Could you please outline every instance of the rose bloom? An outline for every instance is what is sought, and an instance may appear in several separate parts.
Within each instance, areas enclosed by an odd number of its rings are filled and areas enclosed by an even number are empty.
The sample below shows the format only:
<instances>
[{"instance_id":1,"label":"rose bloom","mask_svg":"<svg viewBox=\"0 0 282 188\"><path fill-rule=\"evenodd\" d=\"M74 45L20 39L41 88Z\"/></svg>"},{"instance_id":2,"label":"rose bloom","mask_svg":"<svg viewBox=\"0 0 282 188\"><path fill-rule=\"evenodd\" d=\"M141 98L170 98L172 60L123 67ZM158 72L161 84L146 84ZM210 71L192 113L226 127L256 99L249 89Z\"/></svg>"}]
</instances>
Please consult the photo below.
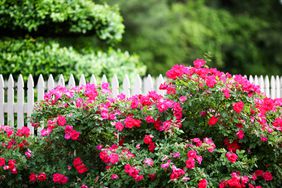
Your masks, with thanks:
<instances>
[{"instance_id":1,"label":"rose bloom","mask_svg":"<svg viewBox=\"0 0 282 188\"><path fill-rule=\"evenodd\" d=\"M153 159L149 158L145 158L147 159L144 159L144 164L145 164L151 167L155 164L154 163Z\"/></svg>"},{"instance_id":2,"label":"rose bloom","mask_svg":"<svg viewBox=\"0 0 282 188\"><path fill-rule=\"evenodd\" d=\"M213 116L209 119L208 124L208 125L212 126L216 124L218 122L218 118L214 116Z\"/></svg>"},{"instance_id":3,"label":"rose bloom","mask_svg":"<svg viewBox=\"0 0 282 188\"><path fill-rule=\"evenodd\" d=\"M64 116L60 116L60 114L57 118L57 124L60 126L64 126L66 123L66 118Z\"/></svg>"},{"instance_id":4,"label":"rose bloom","mask_svg":"<svg viewBox=\"0 0 282 188\"><path fill-rule=\"evenodd\" d=\"M146 145L147 143L147 145L152 143L152 136L150 135L145 135L145 136L143 140Z\"/></svg>"},{"instance_id":5,"label":"rose bloom","mask_svg":"<svg viewBox=\"0 0 282 188\"><path fill-rule=\"evenodd\" d=\"M271 181L273 178L272 174L270 173L272 172L266 171L265 171L262 176L264 177L262 178L266 181Z\"/></svg>"},{"instance_id":6,"label":"rose bloom","mask_svg":"<svg viewBox=\"0 0 282 188\"><path fill-rule=\"evenodd\" d=\"M5 165L5 158L1 157L0 158L0 167Z\"/></svg>"},{"instance_id":7,"label":"rose bloom","mask_svg":"<svg viewBox=\"0 0 282 188\"><path fill-rule=\"evenodd\" d=\"M208 183L206 179L201 179L203 180L200 180L198 184L198 188L207 188Z\"/></svg>"},{"instance_id":8,"label":"rose bloom","mask_svg":"<svg viewBox=\"0 0 282 188\"><path fill-rule=\"evenodd\" d=\"M186 160L185 164L186 162L186 167L189 169L194 169L195 165L195 160L192 158L190 158L187 160Z\"/></svg>"},{"instance_id":9,"label":"rose bloom","mask_svg":"<svg viewBox=\"0 0 282 188\"><path fill-rule=\"evenodd\" d=\"M226 156L228 160L232 163L235 163L238 158L238 157L235 153L229 152L225 154L227 155Z\"/></svg>"},{"instance_id":10,"label":"rose bloom","mask_svg":"<svg viewBox=\"0 0 282 188\"><path fill-rule=\"evenodd\" d=\"M206 63L207 62L203 59L197 59L193 61L193 64L195 68L199 68L203 67Z\"/></svg>"},{"instance_id":11,"label":"rose bloom","mask_svg":"<svg viewBox=\"0 0 282 188\"><path fill-rule=\"evenodd\" d=\"M29 177L29 182L36 182L37 177L36 174L32 173L31 173Z\"/></svg>"},{"instance_id":12,"label":"rose bloom","mask_svg":"<svg viewBox=\"0 0 282 188\"><path fill-rule=\"evenodd\" d=\"M233 103L233 109L236 113L240 114L238 113L242 113L241 112L244 108L244 103L241 101L240 101L236 103Z\"/></svg>"},{"instance_id":13,"label":"rose bloom","mask_svg":"<svg viewBox=\"0 0 282 188\"><path fill-rule=\"evenodd\" d=\"M189 150L191 151L188 151L187 156L189 158L195 158L197 154L197 152L193 150Z\"/></svg>"},{"instance_id":14,"label":"rose bloom","mask_svg":"<svg viewBox=\"0 0 282 188\"><path fill-rule=\"evenodd\" d=\"M45 173L43 172L44 173L40 173L37 177L37 179L41 182L46 181L47 178Z\"/></svg>"},{"instance_id":15,"label":"rose bloom","mask_svg":"<svg viewBox=\"0 0 282 188\"><path fill-rule=\"evenodd\" d=\"M119 178L120 177L116 174L112 174L111 177L112 180L115 180Z\"/></svg>"}]
</instances>

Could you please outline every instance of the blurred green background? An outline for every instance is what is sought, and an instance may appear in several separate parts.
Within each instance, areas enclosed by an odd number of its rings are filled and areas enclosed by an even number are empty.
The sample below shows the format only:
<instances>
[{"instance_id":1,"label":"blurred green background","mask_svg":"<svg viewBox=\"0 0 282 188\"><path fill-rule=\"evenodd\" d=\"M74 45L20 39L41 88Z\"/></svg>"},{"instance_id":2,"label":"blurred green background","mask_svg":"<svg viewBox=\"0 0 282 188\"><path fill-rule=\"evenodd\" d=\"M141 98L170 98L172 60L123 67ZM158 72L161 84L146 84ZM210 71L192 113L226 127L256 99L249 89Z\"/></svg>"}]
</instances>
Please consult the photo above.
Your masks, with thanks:
<instances>
[{"instance_id":1,"label":"blurred green background","mask_svg":"<svg viewBox=\"0 0 282 188\"><path fill-rule=\"evenodd\" d=\"M248 0L244 1L232 0L100 0L46 0L42 1L18 0L0 0L0 73L6 76L10 73L27 75L29 73L48 75L50 73L57 75L61 73L79 75L83 73L89 76L93 73L98 76L104 74L111 76L117 73L121 80L125 73L132 75L149 73L153 75L164 74L173 64L184 64L191 65L193 60L197 58L204 58L210 61L210 65L230 73L269 75L282 74L282 4L280 0Z\"/></svg>"}]
</instances>

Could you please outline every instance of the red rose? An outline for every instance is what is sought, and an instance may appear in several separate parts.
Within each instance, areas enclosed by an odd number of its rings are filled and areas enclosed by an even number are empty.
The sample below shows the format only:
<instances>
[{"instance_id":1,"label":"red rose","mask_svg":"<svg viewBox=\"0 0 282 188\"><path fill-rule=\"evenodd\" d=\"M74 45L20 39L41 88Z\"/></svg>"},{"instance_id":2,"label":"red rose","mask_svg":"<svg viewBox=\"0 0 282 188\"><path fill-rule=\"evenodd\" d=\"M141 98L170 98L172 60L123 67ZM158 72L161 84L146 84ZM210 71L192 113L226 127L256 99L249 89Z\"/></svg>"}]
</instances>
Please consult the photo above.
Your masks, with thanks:
<instances>
[{"instance_id":1,"label":"red rose","mask_svg":"<svg viewBox=\"0 0 282 188\"><path fill-rule=\"evenodd\" d=\"M154 152L154 151L156 147L155 143L153 142L149 144L148 148L150 152Z\"/></svg>"},{"instance_id":2,"label":"red rose","mask_svg":"<svg viewBox=\"0 0 282 188\"><path fill-rule=\"evenodd\" d=\"M140 127L141 125L141 121L137 119L135 119L129 116L129 117L126 118L124 122L125 123L125 127L127 128Z\"/></svg>"},{"instance_id":3,"label":"red rose","mask_svg":"<svg viewBox=\"0 0 282 188\"><path fill-rule=\"evenodd\" d=\"M214 116L212 116L209 120L208 125L212 126L216 124L218 122L218 118Z\"/></svg>"},{"instance_id":4,"label":"red rose","mask_svg":"<svg viewBox=\"0 0 282 188\"><path fill-rule=\"evenodd\" d=\"M192 158L188 158L185 163L186 163L186 167L189 169L194 169L195 167L195 160Z\"/></svg>"},{"instance_id":5,"label":"red rose","mask_svg":"<svg viewBox=\"0 0 282 188\"><path fill-rule=\"evenodd\" d=\"M144 143L148 145L149 144L153 142L152 140L152 136L150 135L145 135L144 140L143 138Z\"/></svg>"},{"instance_id":6,"label":"red rose","mask_svg":"<svg viewBox=\"0 0 282 188\"><path fill-rule=\"evenodd\" d=\"M235 153L229 152L225 154L227 155L226 156L228 160L232 163L235 163L238 158L238 157Z\"/></svg>"},{"instance_id":7,"label":"red rose","mask_svg":"<svg viewBox=\"0 0 282 188\"><path fill-rule=\"evenodd\" d=\"M5 165L5 158L1 157L0 158L0 167Z\"/></svg>"},{"instance_id":8,"label":"red rose","mask_svg":"<svg viewBox=\"0 0 282 188\"><path fill-rule=\"evenodd\" d=\"M188 151L187 156L189 158L195 158L197 156L197 152L193 150L189 150L191 151Z\"/></svg>"},{"instance_id":9,"label":"red rose","mask_svg":"<svg viewBox=\"0 0 282 188\"><path fill-rule=\"evenodd\" d=\"M241 114L241 110L242 111L244 107L244 104L241 100L240 102L234 103L233 104L233 110L239 114L240 112Z\"/></svg>"},{"instance_id":10,"label":"red rose","mask_svg":"<svg viewBox=\"0 0 282 188\"><path fill-rule=\"evenodd\" d=\"M116 130L120 131L121 132L123 130L124 126L121 122L116 122L115 125Z\"/></svg>"},{"instance_id":11,"label":"red rose","mask_svg":"<svg viewBox=\"0 0 282 188\"><path fill-rule=\"evenodd\" d=\"M40 173L37 177L37 179L41 182L46 181L46 177L47 178L45 173Z\"/></svg>"},{"instance_id":12,"label":"red rose","mask_svg":"<svg viewBox=\"0 0 282 188\"><path fill-rule=\"evenodd\" d=\"M265 171L262 176L264 177L262 178L266 181L271 181L273 178L272 174L270 173L272 172L266 171Z\"/></svg>"},{"instance_id":13,"label":"red rose","mask_svg":"<svg viewBox=\"0 0 282 188\"><path fill-rule=\"evenodd\" d=\"M203 67L206 63L207 62L203 59L197 59L193 61L193 64L195 68L199 68Z\"/></svg>"},{"instance_id":14,"label":"red rose","mask_svg":"<svg viewBox=\"0 0 282 188\"><path fill-rule=\"evenodd\" d=\"M66 123L66 118L63 116L58 116L57 119L57 124L60 126L64 126Z\"/></svg>"},{"instance_id":15,"label":"red rose","mask_svg":"<svg viewBox=\"0 0 282 188\"><path fill-rule=\"evenodd\" d=\"M198 184L198 188L206 188L208 184L208 183L206 179L201 179L203 180L200 180Z\"/></svg>"},{"instance_id":16,"label":"red rose","mask_svg":"<svg viewBox=\"0 0 282 188\"><path fill-rule=\"evenodd\" d=\"M59 184L66 184L68 181L68 177L67 177L62 174L56 173L54 174L53 175L53 182Z\"/></svg>"},{"instance_id":17,"label":"red rose","mask_svg":"<svg viewBox=\"0 0 282 188\"><path fill-rule=\"evenodd\" d=\"M29 177L29 182L33 182L32 183L36 182L37 177L36 174L32 173L31 173Z\"/></svg>"},{"instance_id":18,"label":"red rose","mask_svg":"<svg viewBox=\"0 0 282 188\"><path fill-rule=\"evenodd\" d=\"M77 130L72 130L70 134L71 139L74 140L78 140L79 136L80 136L80 132L76 131Z\"/></svg>"}]
</instances>

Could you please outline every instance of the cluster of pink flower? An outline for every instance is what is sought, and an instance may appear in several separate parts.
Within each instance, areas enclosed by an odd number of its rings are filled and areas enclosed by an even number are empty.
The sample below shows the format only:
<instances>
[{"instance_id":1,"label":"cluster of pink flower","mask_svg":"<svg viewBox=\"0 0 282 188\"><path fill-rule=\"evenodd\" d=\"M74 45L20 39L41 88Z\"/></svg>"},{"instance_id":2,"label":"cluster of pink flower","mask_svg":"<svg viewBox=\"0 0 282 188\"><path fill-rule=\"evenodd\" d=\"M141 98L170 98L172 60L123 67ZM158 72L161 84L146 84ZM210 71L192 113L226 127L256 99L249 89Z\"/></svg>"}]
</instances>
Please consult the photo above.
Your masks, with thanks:
<instances>
[{"instance_id":1,"label":"cluster of pink flower","mask_svg":"<svg viewBox=\"0 0 282 188\"><path fill-rule=\"evenodd\" d=\"M148 144L148 148L150 152L154 152L154 151L156 147L156 146L152 139L153 139L153 136L151 135L145 135L143 141L147 146Z\"/></svg>"},{"instance_id":2,"label":"cluster of pink flower","mask_svg":"<svg viewBox=\"0 0 282 188\"><path fill-rule=\"evenodd\" d=\"M186 163L186 168L189 169L194 169L195 167L195 159L197 160L198 164L201 164L202 160L202 156L197 155L197 152L195 150L191 150L187 152L187 159L185 163Z\"/></svg>"},{"instance_id":3,"label":"cluster of pink flower","mask_svg":"<svg viewBox=\"0 0 282 188\"><path fill-rule=\"evenodd\" d=\"M53 182L59 184L66 184L68 181L68 177L63 174L58 173L54 173L56 174L53 174Z\"/></svg>"},{"instance_id":4,"label":"cluster of pink flower","mask_svg":"<svg viewBox=\"0 0 282 188\"><path fill-rule=\"evenodd\" d=\"M258 179L256 178L262 176L264 180L267 181L271 181L272 179L272 175L270 172L266 171L265 172L261 170L256 170L254 174L253 174L251 178L250 178L247 176L240 176L240 173L238 172L233 172L230 179L221 181L219 185L219 188L237 187L240 188L247 187L247 186L251 188L262 188L262 186L256 186L251 183L250 184L250 180L256 181Z\"/></svg>"},{"instance_id":5,"label":"cluster of pink flower","mask_svg":"<svg viewBox=\"0 0 282 188\"><path fill-rule=\"evenodd\" d=\"M124 169L125 173L126 173L130 176L137 182L138 182L144 179L144 176L139 174L140 172L139 170L129 164L126 164L124 167Z\"/></svg>"},{"instance_id":6,"label":"cluster of pink flower","mask_svg":"<svg viewBox=\"0 0 282 188\"><path fill-rule=\"evenodd\" d=\"M76 157L73 161L73 165L75 169L76 169L79 174L82 174L88 171L88 169L81 159L80 157Z\"/></svg>"},{"instance_id":7,"label":"cluster of pink flower","mask_svg":"<svg viewBox=\"0 0 282 188\"><path fill-rule=\"evenodd\" d=\"M6 163L6 159L2 157L0 157L0 167L3 167L3 170L9 170L12 174L16 174L18 173L17 171L16 164L16 160L10 159L9 158L7 165Z\"/></svg>"},{"instance_id":8,"label":"cluster of pink flower","mask_svg":"<svg viewBox=\"0 0 282 188\"><path fill-rule=\"evenodd\" d=\"M46 181L47 177L45 173L43 172L38 174L32 173L29 175L29 180L32 184L33 183L37 181L42 182Z\"/></svg>"},{"instance_id":9,"label":"cluster of pink flower","mask_svg":"<svg viewBox=\"0 0 282 188\"><path fill-rule=\"evenodd\" d=\"M109 165L117 164L119 161L119 155L116 153L115 152L118 147L117 145L112 145L111 147L103 149L101 151L99 154L100 159L105 163Z\"/></svg>"}]
</instances>

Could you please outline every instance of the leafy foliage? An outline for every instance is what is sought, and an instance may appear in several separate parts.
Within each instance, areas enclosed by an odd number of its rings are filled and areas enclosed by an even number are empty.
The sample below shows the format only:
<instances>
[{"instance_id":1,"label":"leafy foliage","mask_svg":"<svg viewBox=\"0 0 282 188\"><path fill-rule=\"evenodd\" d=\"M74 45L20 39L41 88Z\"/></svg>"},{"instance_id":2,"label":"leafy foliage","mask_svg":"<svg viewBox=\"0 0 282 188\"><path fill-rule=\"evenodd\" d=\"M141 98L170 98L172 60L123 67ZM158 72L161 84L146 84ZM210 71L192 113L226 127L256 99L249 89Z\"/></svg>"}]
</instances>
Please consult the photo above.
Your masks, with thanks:
<instances>
[{"instance_id":1,"label":"leafy foliage","mask_svg":"<svg viewBox=\"0 0 282 188\"><path fill-rule=\"evenodd\" d=\"M62 1L56 0L33 1L25 0L21 1L15 0L1 0L0 5L0 30L2 34L14 36L19 34L24 35L26 34L38 36L46 35L44 36L60 35L64 36L74 34L91 34L95 33L99 39L108 41L109 42L115 42L121 40L124 27L122 23L122 18L116 9L107 5L99 5L87 0Z\"/></svg>"},{"instance_id":2,"label":"leafy foliage","mask_svg":"<svg viewBox=\"0 0 282 188\"><path fill-rule=\"evenodd\" d=\"M281 19L282 6L278 0L274 0L266 1L262 0L256 1L246 1L242 2L234 0L218 0L214 1L200 0L153 0L143 1L133 0L129 1L123 0L116 1L112 0L102 0L100 1L119 5L123 16L126 29L125 36L120 46L124 49L138 53L142 61L146 62L150 74L156 75L163 72L174 64L187 64L197 57L208 57L213 60L213 66L235 74L281 74L282 57L280 52L282 48L281 41Z\"/></svg>"},{"instance_id":3,"label":"leafy foliage","mask_svg":"<svg viewBox=\"0 0 282 188\"><path fill-rule=\"evenodd\" d=\"M124 72L128 73L129 76L132 77L137 74L143 75L145 72L145 68L136 56L131 56L126 52L117 51L111 50L107 53L101 51L97 52L79 53L71 47L62 47L57 43L53 41L45 41L42 39L23 39L25 40L8 39L0 42L0 49L1 53L0 56L0 71L3 76L7 78L10 74L17 75L22 74L26 80L29 74L33 74L33 76L38 77L41 73L44 77L48 77L50 73L56 76L62 74L68 76L72 74L79 79L80 75L83 74L88 78L93 74L98 77L104 74L108 76L118 75L121 80L124 76Z\"/></svg>"}]
</instances>

